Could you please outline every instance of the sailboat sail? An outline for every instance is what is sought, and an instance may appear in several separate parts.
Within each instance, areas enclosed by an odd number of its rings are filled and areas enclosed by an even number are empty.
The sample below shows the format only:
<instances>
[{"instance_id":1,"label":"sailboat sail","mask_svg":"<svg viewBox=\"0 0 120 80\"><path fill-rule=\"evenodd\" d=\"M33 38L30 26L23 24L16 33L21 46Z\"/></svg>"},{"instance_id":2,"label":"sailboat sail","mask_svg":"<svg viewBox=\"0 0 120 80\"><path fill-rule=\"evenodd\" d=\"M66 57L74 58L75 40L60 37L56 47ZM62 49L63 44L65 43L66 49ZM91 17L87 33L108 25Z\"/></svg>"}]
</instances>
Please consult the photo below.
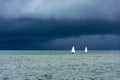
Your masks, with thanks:
<instances>
[{"instance_id":1,"label":"sailboat sail","mask_svg":"<svg viewBox=\"0 0 120 80\"><path fill-rule=\"evenodd\" d=\"M75 54L75 47L73 45L71 52L73 54Z\"/></svg>"},{"instance_id":2,"label":"sailboat sail","mask_svg":"<svg viewBox=\"0 0 120 80\"><path fill-rule=\"evenodd\" d=\"M88 51L87 47L85 47L85 51L83 52L87 53Z\"/></svg>"}]
</instances>

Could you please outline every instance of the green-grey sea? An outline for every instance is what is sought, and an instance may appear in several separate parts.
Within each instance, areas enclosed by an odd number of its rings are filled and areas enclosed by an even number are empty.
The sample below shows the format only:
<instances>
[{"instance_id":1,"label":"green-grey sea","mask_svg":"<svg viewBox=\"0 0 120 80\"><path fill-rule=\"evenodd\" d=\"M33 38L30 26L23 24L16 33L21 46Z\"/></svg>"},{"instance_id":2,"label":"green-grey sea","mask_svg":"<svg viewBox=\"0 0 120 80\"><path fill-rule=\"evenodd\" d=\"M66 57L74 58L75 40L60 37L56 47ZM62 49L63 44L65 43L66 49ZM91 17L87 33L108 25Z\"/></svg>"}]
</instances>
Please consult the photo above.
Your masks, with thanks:
<instances>
[{"instance_id":1,"label":"green-grey sea","mask_svg":"<svg viewBox=\"0 0 120 80\"><path fill-rule=\"evenodd\" d=\"M3 50L1 51L0 52L0 80L120 80L120 51L118 50L89 50L88 53L84 53L84 51L82 50L76 50L76 54L71 54L71 50Z\"/></svg>"},{"instance_id":2,"label":"green-grey sea","mask_svg":"<svg viewBox=\"0 0 120 80\"><path fill-rule=\"evenodd\" d=\"M61 55L66 54L67 55L71 55L71 50L1 50L0 53L0 55L8 55L6 54L11 55ZM120 54L120 50L89 50L87 54L89 55L90 53L90 55L93 54ZM78 54L83 55L84 51L85 50L76 50L76 54Z\"/></svg>"}]
</instances>

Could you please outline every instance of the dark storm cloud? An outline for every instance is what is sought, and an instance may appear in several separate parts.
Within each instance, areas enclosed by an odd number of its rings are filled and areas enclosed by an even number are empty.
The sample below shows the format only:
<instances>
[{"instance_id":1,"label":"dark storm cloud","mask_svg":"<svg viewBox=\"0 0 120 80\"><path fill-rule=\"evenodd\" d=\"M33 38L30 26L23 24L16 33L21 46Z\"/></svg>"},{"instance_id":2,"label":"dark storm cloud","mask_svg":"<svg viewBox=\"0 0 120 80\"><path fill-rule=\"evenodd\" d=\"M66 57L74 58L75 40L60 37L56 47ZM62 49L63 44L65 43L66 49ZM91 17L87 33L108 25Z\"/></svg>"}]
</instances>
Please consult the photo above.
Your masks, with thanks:
<instances>
[{"instance_id":1,"label":"dark storm cloud","mask_svg":"<svg viewBox=\"0 0 120 80\"><path fill-rule=\"evenodd\" d=\"M54 40L65 39L69 37L78 37L82 35L119 35L120 33L120 6L120 1L118 0L0 0L0 49L50 49L50 47L46 47L47 44L52 44L51 42L55 43L54 42ZM58 45L53 49L57 49L61 47L59 47L59 43L63 43L67 41L63 40L62 41L64 42L59 41L52 45ZM65 48L69 48L67 44ZM108 42L110 38L107 38ZM92 37L95 38L97 37ZM117 37L112 37L115 38ZM93 39L88 39L91 40Z\"/></svg>"},{"instance_id":2,"label":"dark storm cloud","mask_svg":"<svg viewBox=\"0 0 120 80\"><path fill-rule=\"evenodd\" d=\"M85 46L89 47L88 48L88 50L101 50L105 49L106 51L106 49L111 50L120 49L120 44L119 46L120 40L120 36L116 35L103 35L105 36L101 35L88 35L90 36L86 35L81 35L83 36L75 37L70 37L66 38L58 39L53 40L46 43L45 44L46 49L68 49L70 50L73 45L74 45L77 50L84 50ZM47 45L51 45L50 47Z\"/></svg>"},{"instance_id":3,"label":"dark storm cloud","mask_svg":"<svg viewBox=\"0 0 120 80\"><path fill-rule=\"evenodd\" d=\"M114 21L98 20L94 20L90 19L86 20L56 20L52 19L46 20L41 20L25 19L18 19L20 20L16 19L18 20L1 20L0 23L0 27L1 25L0 30L1 34L12 35L12 36L16 35L29 36L44 36L53 37L51 36L56 37L54 36L58 37L62 37L73 36L71 35L76 36L83 35L102 34L114 34L119 35L120 33L120 25L119 21Z\"/></svg>"},{"instance_id":4,"label":"dark storm cloud","mask_svg":"<svg viewBox=\"0 0 120 80\"><path fill-rule=\"evenodd\" d=\"M85 18L94 19L99 18L111 20L118 19L120 16L119 17L120 11L120 1L118 0L0 0L0 16L6 18L21 18L25 17L37 19L49 19L53 18L58 19L87 19Z\"/></svg>"},{"instance_id":5,"label":"dark storm cloud","mask_svg":"<svg viewBox=\"0 0 120 80\"><path fill-rule=\"evenodd\" d=\"M120 33L120 25L119 21L115 21L93 20L51 20L41 20L25 19L21 19L17 20L15 19L13 20L1 20L0 23L1 28L0 29L0 49L51 49L47 47L46 48L46 44L51 41L62 39L62 38L65 39L69 37L78 37L82 35L107 35L105 34L112 35L119 35ZM55 46L57 47L52 49L59 49L57 48L63 49L58 46ZM65 47L65 49L67 48L69 47ZM88 40L92 40L92 37L91 39ZM64 40L63 44L65 42ZM53 44L56 45L58 45L57 44ZM59 46L59 41L58 43Z\"/></svg>"}]
</instances>

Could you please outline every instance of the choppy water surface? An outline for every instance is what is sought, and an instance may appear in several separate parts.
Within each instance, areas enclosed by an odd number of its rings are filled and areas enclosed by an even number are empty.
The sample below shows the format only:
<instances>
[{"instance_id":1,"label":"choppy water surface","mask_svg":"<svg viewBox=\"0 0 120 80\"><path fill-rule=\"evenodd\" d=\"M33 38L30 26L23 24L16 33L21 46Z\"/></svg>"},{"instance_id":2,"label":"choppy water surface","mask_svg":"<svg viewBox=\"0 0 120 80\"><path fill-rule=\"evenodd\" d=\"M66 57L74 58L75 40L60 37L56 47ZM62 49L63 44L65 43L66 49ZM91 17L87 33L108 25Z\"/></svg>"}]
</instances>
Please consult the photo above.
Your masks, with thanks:
<instances>
[{"instance_id":1,"label":"choppy water surface","mask_svg":"<svg viewBox=\"0 0 120 80\"><path fill-rule=\"evenodd\" d=\"M71 54L69 50L67 51L0 51L0 80L120 80L120 51L90 51L86 54L85 55L83 51L77 51L77 53L75 54Z\"/></svg>"}]
</instances>

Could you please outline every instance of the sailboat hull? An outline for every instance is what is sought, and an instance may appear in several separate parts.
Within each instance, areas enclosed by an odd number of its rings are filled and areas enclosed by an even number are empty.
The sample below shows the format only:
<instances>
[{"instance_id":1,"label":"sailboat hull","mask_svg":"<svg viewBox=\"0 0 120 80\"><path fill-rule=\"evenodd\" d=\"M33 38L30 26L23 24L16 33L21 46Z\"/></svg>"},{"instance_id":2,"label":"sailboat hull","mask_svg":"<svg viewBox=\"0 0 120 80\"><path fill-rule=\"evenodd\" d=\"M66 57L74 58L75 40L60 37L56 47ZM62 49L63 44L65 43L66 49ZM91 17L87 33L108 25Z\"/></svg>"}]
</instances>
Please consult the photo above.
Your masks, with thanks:
<instances>
[{"instance_id":1,"label":"sailboat hull","mask_svg":"<svg viewBox=\"0 0 120 80\"><path fill-rule=\"evenodd\" d=\"M83 52L86 53L88 52Z\"/></svg>"},{"instance_id":2,"label":"sailboat hull","mask_svg":"<svg viewBox=\"0 0 120 80\"><path fill-rule=\"evenodd\" d=\"M72 52L72 54L75 54L75 52Z\"/></svg>"}]
</instances>

